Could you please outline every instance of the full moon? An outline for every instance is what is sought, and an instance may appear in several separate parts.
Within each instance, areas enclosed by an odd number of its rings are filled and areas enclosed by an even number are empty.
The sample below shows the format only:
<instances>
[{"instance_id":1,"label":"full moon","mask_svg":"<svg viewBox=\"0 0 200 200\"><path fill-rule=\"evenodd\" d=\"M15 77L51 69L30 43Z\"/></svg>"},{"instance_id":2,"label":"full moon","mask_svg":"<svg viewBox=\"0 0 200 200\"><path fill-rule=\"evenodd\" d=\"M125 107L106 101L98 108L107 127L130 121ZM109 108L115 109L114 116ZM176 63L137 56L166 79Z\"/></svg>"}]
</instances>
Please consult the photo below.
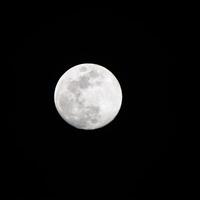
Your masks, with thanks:
<instances>
[{"instance_id":1,"label":"full moon","mask_svg":"<svg viewBox=\"0 0 200 200\"><path fill-rule=\"evenodd\" d=\"M60 116L69 124L74 127L79 129L90 130L97 129L105 126L111 122L117 115L120 109L122 102L122 94L121 87L119 83L114 74L104 67L96 64L88 63L84 63L75 66L66 71L59 79L55 88L54 97L55 106Z\"/></svg>"}]
</instances>

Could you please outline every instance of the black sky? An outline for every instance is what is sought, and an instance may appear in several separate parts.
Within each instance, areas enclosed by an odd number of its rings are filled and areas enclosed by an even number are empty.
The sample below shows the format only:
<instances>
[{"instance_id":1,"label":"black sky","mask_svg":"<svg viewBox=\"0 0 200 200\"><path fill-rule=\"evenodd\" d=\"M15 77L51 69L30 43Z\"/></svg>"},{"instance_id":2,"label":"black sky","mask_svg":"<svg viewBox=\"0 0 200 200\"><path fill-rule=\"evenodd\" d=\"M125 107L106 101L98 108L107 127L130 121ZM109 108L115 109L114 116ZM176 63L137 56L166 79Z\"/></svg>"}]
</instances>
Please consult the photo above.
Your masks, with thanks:
<instances>
[{"instance_id":1,"label":"black sky","mask_svg":"<svg viewBox=\"0 0 200 200\"><path fill-rule=\"evenodd\" d=\"M27 12L10 15L7 36L9 42L7 48L9 70L13 79L11 84L14 89L15 100L14 107L7 116L13 115L17 118L13 121L8 119L11 133L15 139L13 168L14 174L13 179L17 194L21 196L25 194L33 194L37 196L78 195L82 193L106 194L125 193L146 195L150 193L174 193L176 185L177 178L176 155L175 111L170 93L170 79L173 68L176 64L173 33L174 25L169 17L163 18L146 16L140 17L133 15L130 10L122 12L112 9L92 9L88 13L82 8L62 14L53 13L37 14ZM54 88L61 75L69 68L80 63L94 63L102 65L114 73L121 85L123 94L123 100L121 109L118 115L112 123L100 129L92 131L86 131L75 129L64 122L56 111L53 100Z\"/></svg>"}]
</instances>

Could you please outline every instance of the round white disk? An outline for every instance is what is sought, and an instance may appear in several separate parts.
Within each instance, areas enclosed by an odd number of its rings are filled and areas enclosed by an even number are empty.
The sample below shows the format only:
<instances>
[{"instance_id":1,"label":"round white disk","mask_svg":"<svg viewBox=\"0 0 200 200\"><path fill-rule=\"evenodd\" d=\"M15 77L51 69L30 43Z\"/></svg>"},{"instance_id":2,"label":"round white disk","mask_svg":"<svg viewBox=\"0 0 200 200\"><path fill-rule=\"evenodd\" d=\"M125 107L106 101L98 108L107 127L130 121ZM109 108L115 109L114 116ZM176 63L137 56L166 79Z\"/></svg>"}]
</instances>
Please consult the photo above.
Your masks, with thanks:
<instances>
[{"instance_id":1,"label":"round white disk","mask_svg":"<svg viewBox=\"0 0 200 200\"><path fill-rule=\"evenodd\" d=\"M56 108L61 117L69 124L79 129L87 129L85 130L101 128L109 123L115 118L119 111L121 106L122 100L122 93L120 85L118 81L114 75L106 68L96 64L84 63L75 66L66 71L61 77L58 81L55 89L54 96L54 100Z\"/></svg>"}]
</instances>

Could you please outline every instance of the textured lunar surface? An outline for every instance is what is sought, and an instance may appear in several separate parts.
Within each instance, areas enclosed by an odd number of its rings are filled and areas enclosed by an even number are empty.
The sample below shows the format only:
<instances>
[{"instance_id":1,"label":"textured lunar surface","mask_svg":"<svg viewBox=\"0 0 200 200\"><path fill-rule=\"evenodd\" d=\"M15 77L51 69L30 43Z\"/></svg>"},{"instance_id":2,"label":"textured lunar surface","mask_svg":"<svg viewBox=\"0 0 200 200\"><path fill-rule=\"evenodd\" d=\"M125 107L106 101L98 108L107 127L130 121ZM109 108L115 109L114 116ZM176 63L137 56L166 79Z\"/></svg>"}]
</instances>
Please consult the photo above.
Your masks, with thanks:
<instances>
[{"instance_id":1,"label":"textured lunar surface","mask_svg":"<svg viewBox=\"0 0 200 200\"><path fill-rule=\"evenodd\" d=\"M55 89L54 96L54 100L56 108L61 117L69 124L79 129L96 129L104 126L111 122L115 118L119 111L121 106L122 100L122 93L120 85L118 81L114 75L110 71L103 67L96 64L87 63L83 64L77 65L68 70L62 75L57 84Z\"/></svg>"}]
</instances>

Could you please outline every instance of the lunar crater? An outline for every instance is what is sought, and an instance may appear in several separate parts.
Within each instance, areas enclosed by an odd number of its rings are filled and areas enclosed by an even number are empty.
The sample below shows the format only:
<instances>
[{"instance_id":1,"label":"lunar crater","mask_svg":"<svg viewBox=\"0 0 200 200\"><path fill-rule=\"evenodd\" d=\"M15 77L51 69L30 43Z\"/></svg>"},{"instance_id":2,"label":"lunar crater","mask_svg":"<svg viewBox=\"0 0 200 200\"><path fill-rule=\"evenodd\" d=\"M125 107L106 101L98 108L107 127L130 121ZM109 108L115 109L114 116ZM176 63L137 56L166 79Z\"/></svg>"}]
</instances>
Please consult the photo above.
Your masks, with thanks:
<instances>
[{"instance_id":1,"label":"lunar crater","mask_svg":"<svg viewBox=\"0 0 200 200\"><path fill-rule=\"evenodd\" d=\"M96 78L100 76L99 73L95 70L91 70L88 74L88 76L92 78Z\"/></svg>"},{"instance_id":2,"label":"lunar crater","mask_svg":"<svg viewBox=\"0 0 200 200\"><path fill-rule=\"evenodd\" d=\"M82 66L79 70L81 72L86 72L87 71L87 67L86 66Z\"/></svg>"},{"instance_id":3,"label":"lunar crater","mask_svg":"<svg viewBox=\"0 0 200 200\"><path fill-rule=\"evenodd\" d=\"M59 99L59 106L65 115L68 115L72 113L74 102L74 100L67 97L67 95L63 94L62 93Z\"/></svg>"},{"instance_id":4,"label":"lunar crater","mask_svg":"<svg viewBox=\"0 0 200 200\"><path fill-rule=\"evenodd\" d=\"M91 84L89 82L90 77L89 79L89 77L84 75L85 76L81 76L78 81L79 87L82 89L88 88Z\"/></svg>"},{"instance_id":5,"label":"lunar crater","mask_svg":"<svg viewBox=\"0 0 200 200\"><path fill-rule=\"evenodd\" d=\"M68 87L69 91L76 95L77 95L78 92L80 92L80 90L87 89L90 87L99 86L102 84L102 80L98 79L96 78L100 77L99 73L96 71L93 70L88 73L84 75L80 76L79 76L78 80L74 80L70 81Z\"/></svg>"}]
</instances>

